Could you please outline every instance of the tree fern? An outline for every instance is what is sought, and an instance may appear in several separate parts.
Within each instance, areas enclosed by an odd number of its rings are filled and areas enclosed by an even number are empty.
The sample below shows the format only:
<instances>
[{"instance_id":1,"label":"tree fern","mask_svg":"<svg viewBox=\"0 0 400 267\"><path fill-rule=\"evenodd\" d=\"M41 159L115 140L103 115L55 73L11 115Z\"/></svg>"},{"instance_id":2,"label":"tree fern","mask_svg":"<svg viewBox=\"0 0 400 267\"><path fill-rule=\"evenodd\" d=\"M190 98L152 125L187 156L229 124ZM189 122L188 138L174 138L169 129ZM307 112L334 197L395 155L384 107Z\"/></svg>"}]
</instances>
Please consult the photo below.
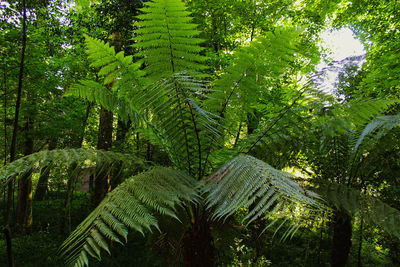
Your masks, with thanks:
<instances>
[{"instance_id":1,"label":"tree fern","mask_svg":"<svg viewBox=\"0 0 400 267\"><path fill-rule=\"evenodd\" d=\"M191 202L197 199L195 188L197 183L195 179L182 172L163 167L155 167L150 170L129 178L110 193L106 197L101 203L74 231L65 241L60 248L61 255L66 261L67 265L80 266L84 266L88 265L88 255L100 259L103 251L110 253L109 245L109 241L117 242L122 244L127 241L128 231L130 229L144 233L158 227L156 216L158 214L163 214L177 218L174 211L176 205L181 205L184 201Z\"/></svg>"}]
</instances>

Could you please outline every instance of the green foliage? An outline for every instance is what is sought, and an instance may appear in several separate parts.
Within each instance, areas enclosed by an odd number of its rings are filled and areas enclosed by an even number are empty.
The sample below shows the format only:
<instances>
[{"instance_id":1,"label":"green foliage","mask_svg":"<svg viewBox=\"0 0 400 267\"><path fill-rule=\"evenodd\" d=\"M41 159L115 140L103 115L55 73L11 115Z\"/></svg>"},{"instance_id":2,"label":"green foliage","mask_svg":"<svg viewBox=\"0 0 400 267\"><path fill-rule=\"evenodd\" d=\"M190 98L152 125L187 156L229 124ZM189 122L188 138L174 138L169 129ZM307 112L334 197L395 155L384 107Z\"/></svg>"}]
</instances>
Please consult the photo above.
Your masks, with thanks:
<instances>
[{"instance_id":1,"label":"green foliage","mask_svg":"<svg viewBox=\"0 0 400 267\"><path fill-rule=\"evenodd\" d=\"M362 219L369 223L377 225L383 228L387 232L400 238L400 228L398 221L400 218L400 211L391 207L383 202L376 198L360 192L347 186L335 183L328 184L322 184L317 191L319 193L329 202L329 204L338 209L342 209L350 214L355 215L356 213L362 217Z\"/></svg>"},{"instance_id":2,"label":"green foliage","mask_svg":"<svg viewBox=\"0 0 400 267\"><path fill-rule=\"evenodd\" d=\"M66 260L68 264L76 266L84 266L88 265L88 255L100 259L101 251L105 251L110 254L108 240L119 243L126 242L129 228L140 232L144 234L144 229L151 231L153 227L158 228L157 219L153 214L157 213L168 215L177 218L174 212L174 205L179 205L185 201L191 202L196 200L196 181L182 172L168 168L160 167L155 168L132 177L127 180L107 195L105 199L99 205L75 230L63 244L60 248L61 254Z\"/></svg>"},{"instance_id":3,"label":"green foliage","mask_svg":"<svg viewBox=\"0 0 400 267\"><path fill-rule=\"evenodd\" d=\"M122 163L120 170L121 174L125 171L128 174L132 174L133 171L142 169L145 167L143 160L137 158L131 155L107 151L79 149L57 149L49 151L44 150L24 157L14 161L0 168L0 178L3 182L0 187L1 190L4 190L6 186L11 180L18 179L27 173L31 173L35 171L39 171L43 168L48 167L52 168L69 167L75 163L78 167L74 170L77 172L81 171L81 166L86 163L97 163L101 169L107 169L111 168L113 164Z\"/></svg>"},{"instance_id":4,"label":"green foliage","mask_svg":"<svg viewBox=\"0 0 400 267\"><path fill-rule=\"evenodd\" d=\"M248 224L260 217L263 217L267 211L271 214L283 214L291 205L300 203L306 205L310 208L318 208L321 206L318 202L319 196L303 188L293 181L293 176L287 173L274 169L269 165L251 156L245 155L240 155L227 163L209 177L205 179L206 184L203 189L207 193L207 204L209 208L213 208L213 217L217 219L228 217L242 208L250 208L247 216L243 219Z\"/></svg>"},{"instance_id":5,"label":"green foliage","mask_svg":"<svg viewBox=\"0 0 400 267\"><path fill-rule=\"evenodd\" d=\"M190 18L183 1L169 0L162 0L152 2L145 2L145 7L140 10L145 13L137 17L143 21L137 23L139 28L136 32L140 35L135 38L136 42L135 47L141 49L137 56L142 57L146 67L146 73L151 79L156 80L163 76L169 76L174 73L184 72L188 72L192 75L207 68L203 63L207 58L199 54L203 49L198 45L203 41L195 37L200 33L197 29L197 25L191 23L192 18Z\"/></svg>"},{"instance_id":6,"label":"green foliage","mask_svg":"<svg viewBox=\"0 0 400 267\"><path fill-rule=\"evenodd\" d=\"M358 138L357 142L354 149L357 150L358 148L367 136L374 132L376 133L371 137L374 139L379 139L386 134L391 130L396 127L399 126L400 122L400 113L396 115L392 115L380 116L376 118L366 125L366 126Z\"/></svg>"}]
</instances>

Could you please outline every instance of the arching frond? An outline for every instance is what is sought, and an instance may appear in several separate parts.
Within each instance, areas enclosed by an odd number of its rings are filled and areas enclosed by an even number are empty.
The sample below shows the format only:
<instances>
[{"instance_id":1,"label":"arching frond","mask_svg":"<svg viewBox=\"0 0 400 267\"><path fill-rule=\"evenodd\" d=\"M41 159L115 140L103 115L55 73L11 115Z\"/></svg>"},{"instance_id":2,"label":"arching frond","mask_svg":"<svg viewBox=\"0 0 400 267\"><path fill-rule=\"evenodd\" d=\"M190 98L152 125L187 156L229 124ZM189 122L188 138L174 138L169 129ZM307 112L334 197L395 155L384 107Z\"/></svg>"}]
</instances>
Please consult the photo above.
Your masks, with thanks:
<instances>
[{"instance_id":1,"label":"arching frond","mask_svg":"<svg viewBox=\"0 0 400 267\"><path fill-rule=\"evenodd\" d=\"M156 80L165 75L169 76L174 73L183 72L188 72L192 75L201 71L207 68L203 63L207 58L199 54L204 49L198 45L203 41L195 37L200 33L196 29L197 25L191 23L192 18L189 15L183 2L179 0L156 0L143 3L146 6L140 10L145 13L137 17L143 21L138 22L139 29L136 32L140 35L134 39L138 41L134 46L142 50L136 55L142 58L146 66L145 72L151 79Z\"/></svg>"},{"instance_id":2,"label":"arching frond","mask_svg":"<svg viewBox=\"0 0 400 267\"><path fill-rule=\"evenodd\" d=\"M107 195L99 205L74 231L65 241L60 248L60 254L65 259L67 264L73 266L87 266L89 255L99 260L103 251L110 253L109 245L109 241L117 242L122 244L127 241L128 231L130 229L141 232L143 235L147 231L151 231L153 227L158 228L156 215L161 214L171 216L179 220L176 216L174 211L176 205L179 205L185 201L188 202L196 201L197 197L195 189L197 183L195 179L182 172L163 167L156 167L128 179Z\"/></svg>"},{"instance_id":3,"label":"arching frond","mask_svg":"<svg viewBox=\"0 0 400 267\"><path fill-rule=\"evenodd\" d=\"M400 125L400 113L394 115L380 116L376 118L372 121L368 123L359 136L353 150L357 150L366 137L374 132L376 132L376 133L373 137L374 140L378 139L383 136L391 130L396 127Z\"/></svg>"},{"instance_id":4,"label":"arching frond","mask_svg":"<svg viewBox=\"0 0 400 267\"><path fill-rule=\"evenodd\" d=\"M362 213L362 218L369 223L371 223L381 227L390 234L392 234L400 238L400 224L398 223L400 219L400 211L391 207L378 199L374 197L367 195L345 185L334 183L324 183L316 191L333 207L344 210L353 215Z\"/></svg>"},{"instance_id":5,"label":"arching frond","mask_svg":"<svg viewBox=\"0 0 400 267\"><path fill-rule=\"evenodd\" d=\"M234 119L242 121L244 117L260 98L265 97L270 94L278 87L283 84L283 76L287 74L295 60L296 46L298 42L296 37L299 33L292 29L278 31L274 34L270 33L263 37L259 37L248 45L239 49L234 53L234 57L230 66L225 69L220 78L215 83L215 93L212 94L208 103L209 110L217 114L226 118L225 114L229 112Z\"/></svg>"},{"instance_id":6,"label":"arching frond","mask_svg":"<svg viewBox=\"0 0 400 267\"><path fill-rule=\"evenodd\" d=\"M75 163L79 165L83 164L86 160L101 165L102 168L110 168L115 162L122 162L121 169L128 167L132 170L135 169L144 169L144 161L132 155L100 150L74 149L56 149L58 150L43 151L37 152L14 161L4 166L0 167L0 180L2 181L0 188L4 190L4 187L12 180L20 177L25 174L36 170L40 171L41 169L50 165L54 167L58 165L69 166Z\"/></svg>"},{"instance_id":7,"label":"arching frond","mask_svg":"<svg viewBox=\"0 0 400 267\"><path fill-rule=\"evenodd\" d=\"M117 114L121 120L126 121L130 120L136 123L139 119L139 115L135 111L128 98L120 97L117 92L113 92L109 90L103 85L97 82L88 80L82 80L75 84L67 91L66 96L72 96L79 97L98 104L104 107L105 109Z\"/></svg>"},{"instance_id":8,"label":"arching frond","mask_svg":"<svg viewBox=\"0 0 400 267\"><path fill-rule=\"evenodd\" d=\"M248 155L240 155L227 163L211 176L205 179L204 191L207 193L207 204L208 208L213 208L213 217L217 219L226 217L231 215L240 209L252 206L248 214L244 219L249 223L258 218L265 215L267 212L271 214L284 210L289 206L298 203L307 205L310 208L319 208L323 205L316 200L320 198L316 194L304 189L300 185L293 181L293 176L289 174L275 169L266 163Z\"/></svg>"},{"instance_id":9,"label":"arching frond","mask_svg":"<svg viewBox=\"0 0 400 267\"><path fill-rule=\"evenodd\" d=\"M138 111L142 113L148 112L151 116L148 122L152 129L161 141L161 145L168 151L174 163L181 169L200 177L206 161L206 156L203 152L206 146L216 144L215 140L219 134L216 125L215 116L202 108L202 103L201 96L207 91L204 83L193 79L189 76L185 74L175 74L158 81L136 94L134 104Z\"/></svg>"},{"instance_id":10,"label":"arching frond","mask_svg":"<svg viewBox=\"0 0 400 267\"><path fill-rule=\"evenodd\" d=\"M133 56L125 56L123 51L116 53L113 47L104 42L88 36L85 36L86 40L88 58L92 67L100 68L98 75L104 78L104 85L112 84L112 89L119 92L120 96L125 95L130 97L136 87L143 84L141 77L145 74L140 69L140 63L132 63Z\"/></svg>"}]
</instances>

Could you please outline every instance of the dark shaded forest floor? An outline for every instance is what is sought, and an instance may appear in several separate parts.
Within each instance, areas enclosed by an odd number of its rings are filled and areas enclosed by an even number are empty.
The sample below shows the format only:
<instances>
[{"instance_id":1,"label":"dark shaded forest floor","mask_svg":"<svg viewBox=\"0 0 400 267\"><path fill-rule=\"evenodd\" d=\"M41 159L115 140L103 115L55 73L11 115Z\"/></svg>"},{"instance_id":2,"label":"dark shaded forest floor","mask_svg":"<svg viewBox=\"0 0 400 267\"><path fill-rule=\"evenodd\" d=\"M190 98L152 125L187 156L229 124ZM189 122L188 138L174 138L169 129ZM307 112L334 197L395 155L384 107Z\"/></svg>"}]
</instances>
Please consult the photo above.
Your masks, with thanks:
<instances>
[{"instance_id":1,"label":"dark shaded forest floor","mask_svg":"<svg viewBox=\"0 0 400 267\"><path fill-rule=\"evenodd\" d=\"M220 266L329 266L329 256L330 243L327 238L321 239L320 232L302 231L295 235L293 239L282 242L279 237L273 237L273 233L267 232L264 235L265 244L259 264L252 263L255 253L251 239L246 232L235 232L240 236L235 238L233 243L228 244L216 241L216 260ZM13 238L13 248L15 260L15 266L34 267L47 267L64 266L62 261L57 254L57 250L67 236L68 229L63 229L62 214L63 192L59 193L51 192L44 201L34 202L33 207L33 222L32 232L25 236ZM130 233L128 244L124 247L117 245L113 246L112 256L105 255L100 263L95 258L90 262L90 266L112 267L117 266L177 266L176 256L169 255L170 250L165 246L154 245L159 235L156 230L153 235L145 237L137 233ZM75 193L71 204L70 217L72 230L89 213L91 208L89 194ZM381 251L371 244L365 243L363 250L363 266L397 266L387 257L385 252ZM354 240L348 266L357 266L357 251L358 247L357 240ZM0 266L6 266L6 250L4 237L0 241ZM2 210L5 204L2 200L1 204ZM328 233L323 233L326 238ZM221 236L226 234L220 232Z\"/></svg>"}]
</instances>

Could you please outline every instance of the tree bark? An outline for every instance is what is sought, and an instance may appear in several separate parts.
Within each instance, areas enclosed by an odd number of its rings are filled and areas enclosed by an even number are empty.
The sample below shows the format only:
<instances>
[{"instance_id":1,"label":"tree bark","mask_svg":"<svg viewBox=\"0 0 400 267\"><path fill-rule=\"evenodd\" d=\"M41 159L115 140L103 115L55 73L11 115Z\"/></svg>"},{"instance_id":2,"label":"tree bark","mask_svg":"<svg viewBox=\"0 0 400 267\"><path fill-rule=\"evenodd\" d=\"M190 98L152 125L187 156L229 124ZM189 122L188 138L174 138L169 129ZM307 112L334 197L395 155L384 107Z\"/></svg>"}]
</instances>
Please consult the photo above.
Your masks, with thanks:
<instances>
[{"instance_id":1,"label":"tree bark","mask_svg":"<svg viewBox=\"0 0 400 267\"><path fill-rule=\"evenodd\" d=\"M183 238L183 254L184 258L183 265L186 267L207 267L214 266L214 250L213 239L211 234L210 225L206 218L200 218L196 219L186 231Z\"/></svg>"},{"instance_id":2,"label":"tree bark","mask_svg":"<svg viewBox=\"0 0 400 267\"><path fill-rule=\"evenodd\" d=\"M346 265L352 243L351 244L352 230L351 217L347 213L343 211L336 210L334 213L333 224L334 229L333 230L333 240L331 254L331 267L343 267Z\"/></svg>"}]
</instances>

